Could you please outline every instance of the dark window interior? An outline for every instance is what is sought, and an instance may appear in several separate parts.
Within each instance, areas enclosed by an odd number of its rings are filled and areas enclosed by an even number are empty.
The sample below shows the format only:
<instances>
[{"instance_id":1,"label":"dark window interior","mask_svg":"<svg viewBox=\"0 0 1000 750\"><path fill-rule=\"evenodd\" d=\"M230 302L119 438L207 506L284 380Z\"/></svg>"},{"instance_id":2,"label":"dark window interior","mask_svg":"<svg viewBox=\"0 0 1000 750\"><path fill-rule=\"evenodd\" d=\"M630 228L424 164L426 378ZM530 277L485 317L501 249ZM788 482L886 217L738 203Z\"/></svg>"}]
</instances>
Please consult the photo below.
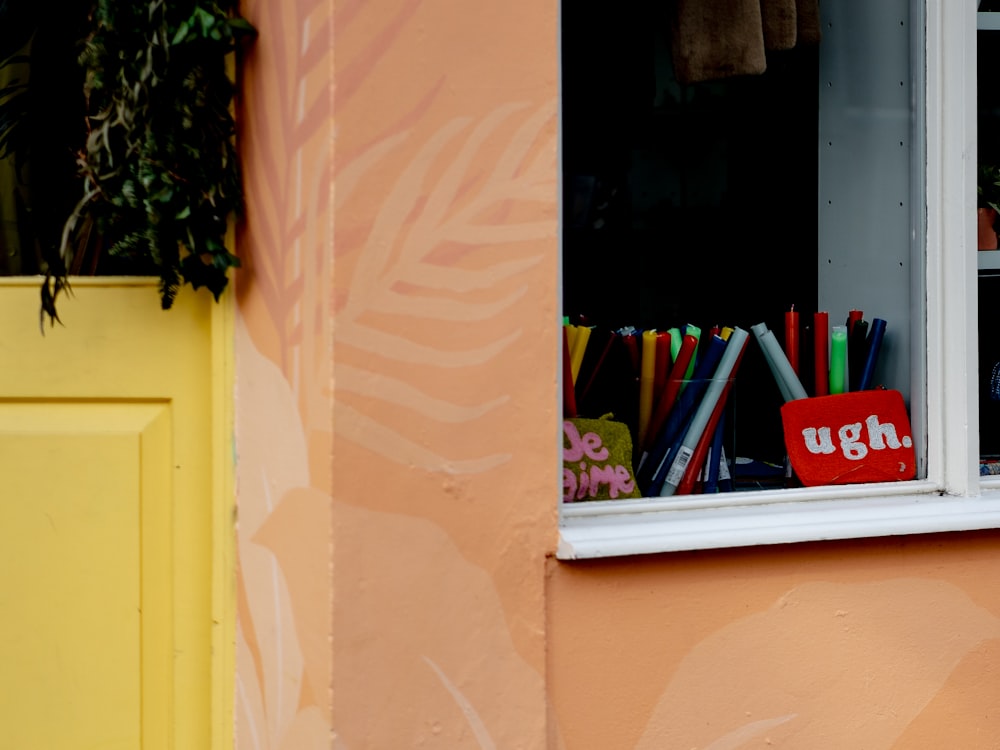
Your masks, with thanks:
<instances>
[{"instance_id":1,"label":"dark window interior","mask_svg":"<svg viewBox=\"0 0 1000 750\"><path fill-rule=\"evenodd\" d=\"M664 3L631 0L613 5L581 0L563 4L562 58L564 173L563 264L564 314L599 327L667 328L692 323L706 330L716 324L746 328L763 321L781 339L784 312L791 307L811 313L817 306L817 162L818 50L812 46L768 54L765 74L683 86L673 76ZM749 345L735 383L728 454L780 464L784 452L779 411L782 400L758 346ZM634 419L634 397L620 392L602 394L579 407L595 417L611 410L625 420ZM802 381L812 378L807 357L803 358ZM804 330L803 351L811 344Z\"/></svg>"},{"instance_id":2,"label":"dark window interior","mask_svg":"<svg viewBox=\"0 0 1000 750\"><path fill-rule=\"evenodd\" d=\"M83 193L83 180L76 161L86 142L84 74L78 60L86 36L88 4L58 1L54 4L0 1L0 275L34 275L61 264L60 251L63 229ZM69 273L86 275L147 274L153 271L131 258L115 257L105 251L98 228L85 221L72 247Z\"/></svg>"},{"instance_id":3,"label":"dark window interior","mask_svg":"<svg viewBox=\"0 0 1000 750\"><path fill-rule=\"evenodd\" d=\"M1000 272L981 271L979 279L979 356L980 454L986 458L1000 458L1000 324ZM1000 31L979 31L978 36L978 163L983 164L1000 164L1000 91L995 83L996 73L1000 64ZM1000 2L979 4L982 11L1000 11Z\"/></svg>"}]
</instances>

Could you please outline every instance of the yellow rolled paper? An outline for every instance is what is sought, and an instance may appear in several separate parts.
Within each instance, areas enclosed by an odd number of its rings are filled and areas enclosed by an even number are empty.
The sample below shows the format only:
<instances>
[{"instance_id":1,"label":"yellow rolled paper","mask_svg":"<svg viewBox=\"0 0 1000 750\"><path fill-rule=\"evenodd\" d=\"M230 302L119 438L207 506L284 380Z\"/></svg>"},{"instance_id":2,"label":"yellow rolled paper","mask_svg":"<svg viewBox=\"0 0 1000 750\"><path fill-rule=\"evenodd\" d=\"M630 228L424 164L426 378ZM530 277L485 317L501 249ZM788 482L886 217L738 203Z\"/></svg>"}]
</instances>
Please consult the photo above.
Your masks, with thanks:
<instances>
[{"instance_id":1,"label":"yellow rolled paper","mask_svg":"<svg viewBox=\"0 0 1000 750\"><path fill-rule=\"evenodd\" d=\"M584 326L575 326L575 335L571 336L570 343L571 371L574 384L578 379L579 373L591 333L591 328Z\"/></svg>"},{"instance_id":2,"label":"yellow rolled paper","mask_svg":"<svg viewBox=\"0 0 1000 750\"><path fill-rule=\"evenodd\" d=\"M642 344L639 405L638 444L643 445L648 427L652 412L654 389L656 350L657 336L656 330L645 330L642 335Z\"/></svg>"}]
</instances>

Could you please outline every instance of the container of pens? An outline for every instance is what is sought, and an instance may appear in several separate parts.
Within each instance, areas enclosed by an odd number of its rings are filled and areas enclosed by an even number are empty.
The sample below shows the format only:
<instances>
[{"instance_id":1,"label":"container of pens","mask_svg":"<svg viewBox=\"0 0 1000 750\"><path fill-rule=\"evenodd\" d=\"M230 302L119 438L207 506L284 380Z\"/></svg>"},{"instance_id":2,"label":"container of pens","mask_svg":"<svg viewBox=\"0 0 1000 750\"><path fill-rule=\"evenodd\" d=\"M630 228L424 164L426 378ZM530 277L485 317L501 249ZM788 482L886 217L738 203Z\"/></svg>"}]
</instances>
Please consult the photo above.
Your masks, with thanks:
<instances>
[{"instance_id":1,"label":"container of pens","mask_svg":"<svg viewBox=\"0 0 1000 750\"><path fill-rule=\"evenodd\" d=\"M916 476L916 457L907 410L901 392L881 387L873 388L875 370L886 329L886 321L875 317L870 326L859 311L850 311L845 325L827 329L828 313L815 313L815 395L810 397L798 377L788 345L789 336L786 329L786 346L784 350L763 323L752 327L785 402L780 410L789 465L803 486L908 480Z\"/></svg>"},{"instance_id":2,"label":"container of pens","mask_svg":"<svg viewBox=\"0 0 1000 750\"><path fill-rule=\"evenodd\" d=\"M726 407L732 400L733 382L748 341L748 333L737 327L714 327L704 331L691 324L662 331L627 329L613 331L564 325L564 416L567 422L606 415L625 426L632 441L633 479L637 496L648 497L683 493L731 490L730 468L721 457ZM575 461L564 460L564 500L602 499L607 486L595 488L594 477L583 477L584 469ZM564 439L564 459L569 451L576 460L572 439ZM631 496L620 484L614 499ZM596 468L599 481L605 469Z\"/></svg>"},{"instance_id":3,"label":"container of pens","mask_svg":"<svg viewBox=\"0 0 1000 750\"><path fill-rule=\"evenodd\" d=\"M636 484L644 497L656 497L700 493L709 494L732 489L732 478L725 451L726 415L731 413L733 395L735 360L731 365L721 362L717 366L729 374L716 377L669 381L667 391L656 416L661 418L651 423L646 440L637 457ZM737 361L744 343L737 340L732 353Z\"/></svg>"},{"instance_id":4,"label":"container of pens","mask_svg":"<svg viewBox=\"0 0 1000 750\"><path fill-rule=\"evenodd\" d=\"M829 313L817 311L805 332L808 349L800 353L799 312L793 309L785 313L783 342L763 323L744 328L715 326L704 330L692 324L659 330L627 327L615 330L565 323L563 339L563 412L567 422L564 469L564 500L570 501L669 496L771 487L910 479L915 473L915 451L902 395L877 383L877 366L887 326L879 317L868 323L859 311L850 311L845 325L829 327ZM603 418L616 424L631 443L631 464L615 458L611 467L596 463L593 456L576 456L587 441L571 421ZM753 432L736 433L734 383L752 338L764 361L754 353L740 377L741 388L753 396L745 400ZM601 434L610 428L606 425L586 433ZM780 395L766 393L772 381Z\"/></svg>"}]
</instances>

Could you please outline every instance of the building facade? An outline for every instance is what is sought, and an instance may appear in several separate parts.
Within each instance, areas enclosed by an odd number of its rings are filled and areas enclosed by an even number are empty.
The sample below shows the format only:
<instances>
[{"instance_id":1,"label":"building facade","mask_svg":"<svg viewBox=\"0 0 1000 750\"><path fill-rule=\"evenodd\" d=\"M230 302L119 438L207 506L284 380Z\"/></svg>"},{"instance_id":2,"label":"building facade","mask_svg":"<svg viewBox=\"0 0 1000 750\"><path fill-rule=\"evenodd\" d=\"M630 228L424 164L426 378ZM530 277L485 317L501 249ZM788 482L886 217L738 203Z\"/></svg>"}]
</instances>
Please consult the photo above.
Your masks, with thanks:
<instances>
[{"instance_id":1,"label":"building facade","mask_svg":"<svg viewBox=\"0 0 1000 750\"><path fill-rule=\"evenodd\" d=\"M1000 678L1000 532L983 530L830 540L571 561L560 560L559 481L559 9L555 3L394 0L382 3L249 0L244 11L261 32L244 70L240 139L246 166L249 217L237 240L245 266L236 276L237 633L234 684L236 746L250 748L622 748L992 748L1000 735L995 699ZM931 29L949 11L928 2ZM944 24L948 49L963 45Z\"/></svg>"}]
</instances>

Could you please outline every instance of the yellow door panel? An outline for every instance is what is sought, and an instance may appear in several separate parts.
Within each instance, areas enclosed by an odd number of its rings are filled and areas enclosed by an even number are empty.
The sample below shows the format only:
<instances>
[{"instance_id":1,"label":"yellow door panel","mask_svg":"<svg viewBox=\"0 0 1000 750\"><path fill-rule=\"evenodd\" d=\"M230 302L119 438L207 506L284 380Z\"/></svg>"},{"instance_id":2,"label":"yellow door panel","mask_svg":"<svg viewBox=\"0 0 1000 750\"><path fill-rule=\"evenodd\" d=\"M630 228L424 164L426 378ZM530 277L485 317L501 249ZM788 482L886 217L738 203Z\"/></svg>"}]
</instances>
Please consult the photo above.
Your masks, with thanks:
<instances>
[{"instance_id":1,"label":"yellow door panel","mask_svg":"<svg viewBox=\"0 0 1000 750\"><path fill-rule=\"evenodd\" d=\"M208 295L181 294L176 310L160 311L154 284L142 282L76 282L74 297L61 299L60 314L66 325L39 333L35 281L0 281L0 655L0 724L4 747L29 749L143 750L208 749L232 738L220 725L231 721L226 694L232 684L222 671L229 637L219 633L219 623L231 622L229 576L223 568L229 560L231 499L226 491L229 462L219 421L226 412L217 402L227 394L219 372L228 336Z\"/></svg>"}]
</instances>

